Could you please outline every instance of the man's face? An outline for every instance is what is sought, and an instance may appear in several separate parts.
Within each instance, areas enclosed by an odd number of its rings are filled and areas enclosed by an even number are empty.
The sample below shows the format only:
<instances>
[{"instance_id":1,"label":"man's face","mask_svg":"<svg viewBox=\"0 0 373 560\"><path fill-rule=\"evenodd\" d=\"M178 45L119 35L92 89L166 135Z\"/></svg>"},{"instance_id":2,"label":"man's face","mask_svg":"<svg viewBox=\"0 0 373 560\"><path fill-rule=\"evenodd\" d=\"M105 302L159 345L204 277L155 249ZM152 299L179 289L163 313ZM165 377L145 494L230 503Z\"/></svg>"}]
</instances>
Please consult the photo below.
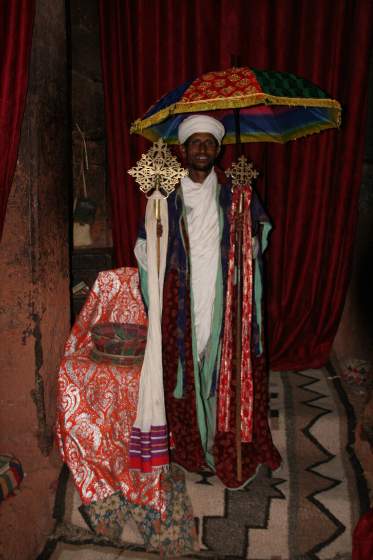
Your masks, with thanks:
<instances>
[{"instance_id":1,"label":"man's face","mask_svg":"<svg viewBox=\"0 0 373 560\"><path fill-rule=\"evenodd\" d=\"M193 133L181 147L181 151L186 161L188 168L196 171L209 172L213 166L216 159L220 151L220 147L215 137L209 133Z\"/></svg>"}]
</instances>

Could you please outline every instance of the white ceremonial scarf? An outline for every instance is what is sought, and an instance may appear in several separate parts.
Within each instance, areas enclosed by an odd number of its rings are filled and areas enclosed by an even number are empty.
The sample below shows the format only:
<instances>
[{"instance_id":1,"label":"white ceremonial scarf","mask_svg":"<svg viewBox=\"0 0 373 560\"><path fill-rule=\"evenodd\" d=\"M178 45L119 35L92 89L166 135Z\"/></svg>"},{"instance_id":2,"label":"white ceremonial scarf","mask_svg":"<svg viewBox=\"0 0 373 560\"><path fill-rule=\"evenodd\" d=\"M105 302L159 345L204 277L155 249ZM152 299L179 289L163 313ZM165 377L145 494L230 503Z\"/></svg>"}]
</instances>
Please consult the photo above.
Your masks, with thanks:
<instances>
[{"instance_id":1,"label":"white ceremonial scarf","mask_svg":"<svg viewBox=\"0 0 373 560\"><path fill-rule=\"evenodd\" d=\"M166 427L166 420L163 381L161 321L162 313L163 289L166 261L168 237L168 218L167 201L156 190L147 202L145 222L147 237L147 248L146 252L147 262L149 303L148 310L148 328L146 348L140 378L137 414L133 429L138 431L140 435L135 437L145 437L152 432L153 427ZM160 239L160 264L159 277L157 269L157 223L154 212L154 203L155 199L160 199L160 208L163 233ZM130 443L130 457L132 452Z\"/></svg>"},{"instance_id":2,"label":"white ceremonial scarf","mask_svg":"<svg viewBox=\"0 0 373 560\"><path fill-rule=\"evenodd\" d=\"M193 306L198 355L201 357L210 337L215 296L215 288L220 252L220 239L218 209L216 200L217 190L217 177L213 169L202 184L193 182L188 176L181 179L181 185L186 211L190 251L191 273L191 282L193 298Z\"/></svg>"}]
</instances>

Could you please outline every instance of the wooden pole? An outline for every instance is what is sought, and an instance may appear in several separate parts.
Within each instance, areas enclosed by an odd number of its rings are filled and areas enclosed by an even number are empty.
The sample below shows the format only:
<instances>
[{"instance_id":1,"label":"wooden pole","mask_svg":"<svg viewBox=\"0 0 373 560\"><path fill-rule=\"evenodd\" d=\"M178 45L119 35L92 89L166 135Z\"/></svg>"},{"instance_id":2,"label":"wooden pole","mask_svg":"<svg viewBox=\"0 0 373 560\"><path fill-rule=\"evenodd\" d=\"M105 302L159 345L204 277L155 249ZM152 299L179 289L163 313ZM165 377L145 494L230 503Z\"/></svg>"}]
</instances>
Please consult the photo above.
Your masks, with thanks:
<instances>
[{"instance_id":1,"label":"wooden pole","mask_svg":"<svg viewBox=\"0 0 373 560\"><path fill-rule=\"evenodd\" d=\"M242 270L242 229L241 225L236 232L236 271L237 275L236 280L236 400L235 415L236 447L237 463L236 461L237 473L238 482L242 480L242 458L241 435L241 367L242 345L241 335L242 323ZM238 211L238 216L241 217L243 210L243 193L240 192Z\"/></svg>"},{"instance_id":2,"label":"wooden pole","mask_svg":"<svg viewBox=\"0 0 373 560\"><path fill-rule=\"evenodd\" d=\"M156 227L157 245L157 269L158 277L159 279L160 269L160 239L162 235L162 228L160 212L160 199L156 199L154 202L155 208Z\"/></svg>"},{"instance_id":3,"label":"wooden pole","mask_svg":"<svg viewBox=\"0 0 373 560\"><path fill-rule=\"evenodd\" d=\"M242 457L241 434L241 368L242 340L241 331L242 327L241 323L242 315L242 263L242 225L236 232L236 270L237 274L236 289L236 381L236 406L235 415L236 447L237 463L236 461L237 473L238 482L242 480ZM235 130L236 142L235 147L237 160L242 154L242 147L240 131L240 109L233 109L235 125ZM243 210L243 193L241 192L239 197L238 216L241 218ZM243 221L240 218L240 224Z\"/></svg>"}]
</instances>

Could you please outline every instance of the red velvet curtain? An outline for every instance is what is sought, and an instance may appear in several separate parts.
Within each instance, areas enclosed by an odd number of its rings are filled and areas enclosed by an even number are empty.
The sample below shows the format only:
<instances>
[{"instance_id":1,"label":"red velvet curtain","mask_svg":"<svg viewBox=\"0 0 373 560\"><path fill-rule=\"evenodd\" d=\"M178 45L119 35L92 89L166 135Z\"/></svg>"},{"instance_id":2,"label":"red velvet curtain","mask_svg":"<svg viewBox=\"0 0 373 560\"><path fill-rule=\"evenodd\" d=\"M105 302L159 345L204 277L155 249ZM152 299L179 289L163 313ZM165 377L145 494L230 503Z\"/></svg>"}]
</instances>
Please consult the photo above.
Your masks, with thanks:
<instances>
[{"instance_id":1,"label":"red velvet curtain","mask_svg":"<svg viewBox=\"0 0 373 560\"><path fill-rule=\"evenodd\" d=\"M0 240L2 234L8 198L11 187L16 165L22 120L25 104L28 80L29 61L31 49L35 4L35 0L0 0Z\"/></svg>"},{"instance_id":2,"label":"red velvet curtain","mask_svg":"<svg viewBox=\"0 0 373 560\"><path fill-rule=\"evenodd\" d=\"M104 84L109 176L113 209L114 243L118 266L134 264L133 250L138 224L145 202L127 172L149 145L146 141L129 134L130 124L163 94L185 81L207 71L230 67L233 54L239 57L239 64L257 68L292 72L312 81L342 103L344 109L342 129L329 131L284 145L266 144L247 144L244 150L261 172L257 187L274 225L267 261L266 295L270 361L273 369L299 369L319 366L327 360L342 312L351 266L365 135L368 63L372 40L373 3L369 0L330 2L323 0L191 0L100 0L101 51ZM228 165L233 150L227 150L224 163Z\"/></svg>"}]
</instances>

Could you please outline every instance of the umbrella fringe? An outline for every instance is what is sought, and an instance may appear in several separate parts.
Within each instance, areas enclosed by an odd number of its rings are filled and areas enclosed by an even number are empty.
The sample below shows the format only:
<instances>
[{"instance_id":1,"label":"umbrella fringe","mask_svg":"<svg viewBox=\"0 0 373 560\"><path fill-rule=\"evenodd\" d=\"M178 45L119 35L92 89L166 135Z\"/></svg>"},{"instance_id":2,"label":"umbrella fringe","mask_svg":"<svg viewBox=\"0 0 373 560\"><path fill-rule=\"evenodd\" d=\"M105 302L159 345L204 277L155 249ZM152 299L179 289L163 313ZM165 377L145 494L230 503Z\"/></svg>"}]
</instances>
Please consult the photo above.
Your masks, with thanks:
<instances>
[{"instance_id":1,"label":"umbrella fringe","mask_svg":"<svg viewBox=\"0 0 373 560\"><path fill-rule=\"evenodd\" d=\"M131 126L130 132L142 134L145 129L161 122L170 116L175 114L188 113L194 113L200 111L217 110L231 108L240 108L253 106L261 104L270 106L274 105L301 106L305 108L310 107L318 107L331 109L335 126L339 128L341 121L341 106L339 102L333 99L307 98L283 97L271 95L261 92L242 97L220 98L191 102L178 102L169 106L142 120L138 118ZM329 127L334 126L330 123Z\"/></svg>"},{"instance_id":2,"label":"umbrella fringe","mask_svg":"<svg viewBox=\"0 0 373 560\"><path fill-rule=\"evenodd\" d=\"M301 127L301 126L285 134L277 135L273 134L270 141L283 144L291 140L295 140L320 132L329 128L334 128L334 125L330 121L322 124L316 124L313 126ZM241 133L241 140L243 143L258 142L268 142L269 137L268 133L262 134L258 133L255 137L251 134L246 135L245 133ZM150 128L141 131L142 136L153 143L159 139L158 134ZM222 144L235 144L236 140L235 135L227 134L224 138ZM168 144L178 144L178 139L177 138L170 140L171 139L166 140ZM135 133L139 133L141 132L136 130Z\"/></svg>"}]
</instances>

